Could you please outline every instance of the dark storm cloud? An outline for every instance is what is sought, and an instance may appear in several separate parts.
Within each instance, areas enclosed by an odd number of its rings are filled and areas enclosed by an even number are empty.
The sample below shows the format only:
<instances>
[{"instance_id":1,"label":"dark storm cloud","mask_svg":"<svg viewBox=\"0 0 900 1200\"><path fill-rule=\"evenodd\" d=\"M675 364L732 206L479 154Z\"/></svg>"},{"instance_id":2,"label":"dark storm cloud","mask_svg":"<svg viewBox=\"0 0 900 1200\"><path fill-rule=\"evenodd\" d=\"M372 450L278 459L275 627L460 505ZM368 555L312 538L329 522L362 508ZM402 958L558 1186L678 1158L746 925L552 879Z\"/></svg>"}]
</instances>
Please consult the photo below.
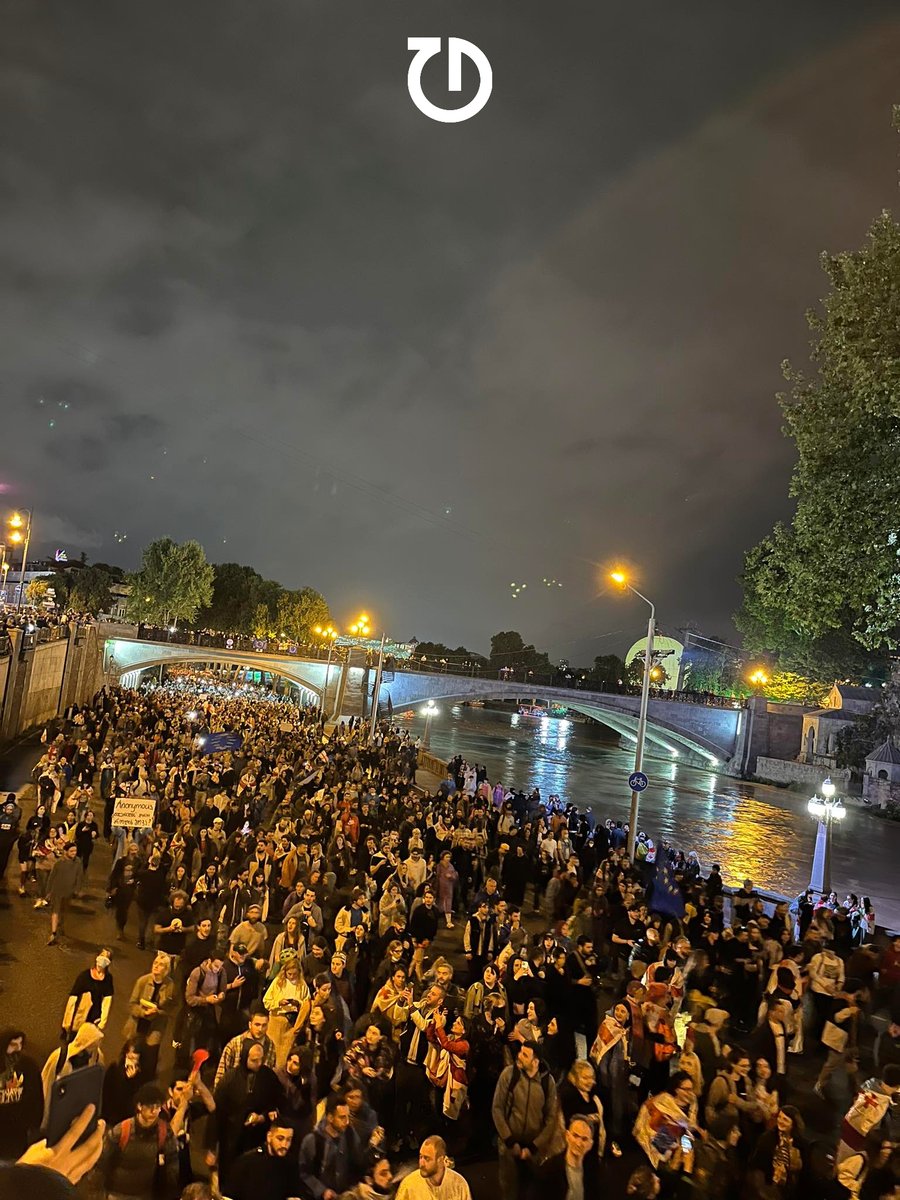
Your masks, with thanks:
<instances>
[{"instance_id":1,"label":"dark storm cloud","mask_svg":"<svg viewBox=\"0 0 900 1200\"><path fill-rule=\"evenodd\" d=\"M341 613L365 603L397 633L484 645L491 630L516 626L570 657L610 649L603 635L643 615L597 593L594 564L619 551L642 563L666 621L692 618L727 628L742 550L785 510L790 454L773 400L781 358L805 353L803 311L821 291L817 252L858 243L871 217L894 197L894 149L889 121L900 35L889 4L822 0L757 4L751 12L707 0L686 6L536 3L423 6L421 0L279 0L36 6L17 0L8 9L0 58L0 339L5 411L13 413L15 454L2 455L4 481L41 512L43 535L130 565L141 543L158 534L200 537L212 558L246 560L287 583L320 585ZM439 127L416 112L406 95L407 37L425 32L471 37L492 59L496 89L487 110L467 125ZM509 580L564 578L564 590L509 600ZM127 528L129 554L111 536Z\"/></svg>"}]
</instances>

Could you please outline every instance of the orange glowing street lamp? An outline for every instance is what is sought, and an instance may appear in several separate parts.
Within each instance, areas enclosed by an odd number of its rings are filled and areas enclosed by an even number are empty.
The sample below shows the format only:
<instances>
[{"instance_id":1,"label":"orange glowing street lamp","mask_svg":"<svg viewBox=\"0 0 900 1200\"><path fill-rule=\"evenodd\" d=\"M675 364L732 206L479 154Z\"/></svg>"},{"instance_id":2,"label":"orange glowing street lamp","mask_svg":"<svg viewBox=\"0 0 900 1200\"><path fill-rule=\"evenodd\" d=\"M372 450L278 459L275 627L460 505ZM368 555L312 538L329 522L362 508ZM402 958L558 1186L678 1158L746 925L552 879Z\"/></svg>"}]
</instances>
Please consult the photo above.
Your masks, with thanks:
<instances>
[{"instance_id":1,"label":"orange glowing street lamp","mask_svg":"<svg viewBox=\"0 0 900 1200\"><path fill-rule=\"evenodd\" d=\"M22 561L19 586L17 594L16 611L20 609L23 601L28 550L30 543L32 528L32 511L28 510L14 511L11 516L7 518L8 540L12 545L22 545Z\"/></svg>"},{"instance_id":2,"label":"orange glowing street lamp","mask_svg":"<svg viewBox=\"0 0 900 1200\"><path fill-rule=\"evenodd\" d=\"M763 687L769 682L769 678L765 671L761 668L758 668L749 675L749 682L754 686L761 689Z\"/></svg>"}]
</instances>

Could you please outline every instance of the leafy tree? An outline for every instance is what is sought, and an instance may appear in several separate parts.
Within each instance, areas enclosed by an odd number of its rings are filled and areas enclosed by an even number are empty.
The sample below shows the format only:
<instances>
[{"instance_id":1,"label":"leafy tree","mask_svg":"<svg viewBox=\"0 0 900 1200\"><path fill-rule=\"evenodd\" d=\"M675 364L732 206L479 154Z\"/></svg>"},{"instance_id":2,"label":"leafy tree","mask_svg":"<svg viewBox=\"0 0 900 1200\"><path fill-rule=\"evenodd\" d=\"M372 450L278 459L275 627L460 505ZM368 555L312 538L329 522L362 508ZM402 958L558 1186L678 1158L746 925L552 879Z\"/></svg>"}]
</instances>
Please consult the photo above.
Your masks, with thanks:
<instances>
[{"instance_id":1,"label":"leafy tree","mask_svg":"<svg viewBox=\"0 0 900 1200\"><path fill-rule=\"evenodd\" d=\"M524 654L525 646L521 635L515 631L504 631L491 636L491 646L489 662L492 670L496 671L506 667L513 667L519 664Z\"/></svg>"},{"instance_id":2,"label":"leafy tree","mask_svg":"<svg viewBox=\"0 0 900 1200\"><path fill-rule=\"evenodd\" d=\"M878 694L879 698L870 713L857 715L852 725L840 729L836 736L836 764L841 767L849 767L859 772L864 768L866 755L890 738L900 742L900 683L893 678Z\"/></svg>"},{"instance_id":3,"label":"leafy tree","mask_svg":"<svg viewBox=\"0 0 900 1200\"><path fill-rule=\"evenodd\" d=\"M275 636L302 642L311 642L314 626L327 624L330 620L329 608L323 596L312 588L305 587L295 591L282 590L277 599L274 626Z\"/></svg>"},{"instance_id":4,"label":"leafy tree","mask_svg":"<svg viewBox=\"0 0 900 1200\"><path fill-rule=\"evenodd\" d=\"M533 645L524 643L520 634L515 631L503 631L492 636L489 665L492 672L498 672L505 667L516 671L523 668L531 669L535 675L553 676L554 669L546 652L538 652Z\"/></svg>"},{"instance_id":5,"label":"leafy tree","mask_svg":"<svg viewBox=\"0 0 900 1200\"><path fill-rule=\"evenodd\" d=\"M58 608L63 609L69 607L68 600L71 591L72 581L67 571L54 571L46 575L36 577L35 582L41 581L46 583L48 588L53 590L55 602Z\"/></svg>"},{"instance_id":6,"label":"leafy tree","mask_svg":"<svg viewBox=\"0 0 900 1200\"><path fill-rule=\"evenodd\" d=\"M111 586L116 580L111 570L102 563L85 567L73 575L72 589L68 601L70 607L95 614L102 611L108 612L111 605Z\"/></svg>"},{"instance_id":7,"label":"leafy tree","mask_svg":"<svg viewBox=\"0 0 900 1200\"><path fill-rule=\"evenodd\" d=\"M210 603L201 609L197 617L197 622L200 627L226 633L247 634L252 633L256 607L261 601L262 590L265 582L253 568L235 563L225 563L213 565L213 588Z\"/></svg>"},{"instance_id":8,"label":"leafy tree","mask_svg":"<svg viewBox=\"0 0 900 1200\"><path fill-rule=\"evenodd\" d=\"M789 525L780 525L746 556L743 576L744 600L737 622L750 646L774 650L787 662L817 664L813 674L822 675L827 662L830 677L850 675L862 651L884 652L894 641L900 628L900 399L900 226L885 212L873 224L863 249L822 259L831 288L820 313L809 313L814 374L809 378L786 364L784 370L791 392L778 397L785 415L785 433L795 441L798 457L790 489L797 508Z\"/></svg>"},{"instance_id":9,"label":"leafy tree","mask_svg":"<svg viewBox=\"0 0 900 1200\"><path fill-rule=\"evenodd\" d=\"M251 626L251 631L255 637L266 638L273 636L274 619L266 603L259 602L254 610Z\"/></svg>"},{"instance_id":10,"label":"leafy tree","mask_svg":"<svg viewBox=\"0 0 900 1200\"><path fill-rule=\"evenodd\" d=\"M832 685L814 680L797 673L776 668L770 675L762 690L768 700L778 703L794 703L806 705L822 705Z\"/></svg>"},{"instance_id":11,"label":"leafy tree","mask_svg":"<svg viewBox=\"0 0 900 1200\"><path fill-rule=\"evenodd\" d=\"M132 588L127 611L132 619L155 624L168 624L170 620L191 622L201 607L209 605L212 595L213 571L200 544L193 540L178 544L166 537L150 543L144 550L141 569L128 578Z\"/></svg>"},{"instance_id":12,"label":"leafy tree","mask_svg":"<svg viewBox=\"0 0 900 1200\"><path fill-rule=\"evenodd\" d=\"M45 578L37 577L27 584L25 588L25 597L28 604L34 607L42 607L47 599L50 587L49 583Z\"/></svg>"},{"instance_id":13,"label":"leafy tree","mask_svg":"<svg viewBox=\"0 0 900 1200\"><path fill-rule=\"evenodd\" d=\"M624 660L614 654L595 657L589 676L590 680L606 686L610 690L617 690L620 681L626 678Z\"/></svg>"}]
</instances>

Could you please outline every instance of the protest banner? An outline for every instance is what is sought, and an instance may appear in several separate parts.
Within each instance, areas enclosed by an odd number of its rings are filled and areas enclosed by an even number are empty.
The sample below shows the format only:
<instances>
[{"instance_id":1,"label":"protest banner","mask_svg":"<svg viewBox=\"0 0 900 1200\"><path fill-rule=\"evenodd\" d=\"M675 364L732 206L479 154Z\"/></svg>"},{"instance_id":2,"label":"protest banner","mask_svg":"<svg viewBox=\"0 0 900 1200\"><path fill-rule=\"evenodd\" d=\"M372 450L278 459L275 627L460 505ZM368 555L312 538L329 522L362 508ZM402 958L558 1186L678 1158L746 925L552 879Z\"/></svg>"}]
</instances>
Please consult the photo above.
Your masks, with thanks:
<instances>
[{"instance_id":1,"label":"protest banner","mask_svg":"<svg viewBox=\"0 0 900 1200\"><path fill-rule=\"evenodd\" d=\"M122 797L115 800L112 818L112 825L122 828L152 828L154 823L156 801L148 797Z\"/></svg>"}]
</instances>

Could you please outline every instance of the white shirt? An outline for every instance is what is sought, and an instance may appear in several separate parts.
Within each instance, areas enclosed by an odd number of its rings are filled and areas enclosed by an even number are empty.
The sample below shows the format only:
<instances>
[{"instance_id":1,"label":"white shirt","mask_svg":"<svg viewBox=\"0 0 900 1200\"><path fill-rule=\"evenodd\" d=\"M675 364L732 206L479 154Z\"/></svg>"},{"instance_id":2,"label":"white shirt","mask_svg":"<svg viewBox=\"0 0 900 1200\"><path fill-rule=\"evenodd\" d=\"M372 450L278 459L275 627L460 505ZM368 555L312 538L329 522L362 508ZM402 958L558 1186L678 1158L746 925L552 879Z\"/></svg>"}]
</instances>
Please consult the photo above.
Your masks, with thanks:
<instances>
[{"instance_id":1,"label":"white shirt","mask_svg":"<svg viewBox=\"0 0 900 1200\"><path fill-rule=\"evenodd\" d=\"M447 1168L441 1183L436 1185L423 1177L418 1169L409 1174L401 1183L395 1200L471 1200L471 1193L468 1183L459 1173Z\"/></svg>"}]
</instances>

